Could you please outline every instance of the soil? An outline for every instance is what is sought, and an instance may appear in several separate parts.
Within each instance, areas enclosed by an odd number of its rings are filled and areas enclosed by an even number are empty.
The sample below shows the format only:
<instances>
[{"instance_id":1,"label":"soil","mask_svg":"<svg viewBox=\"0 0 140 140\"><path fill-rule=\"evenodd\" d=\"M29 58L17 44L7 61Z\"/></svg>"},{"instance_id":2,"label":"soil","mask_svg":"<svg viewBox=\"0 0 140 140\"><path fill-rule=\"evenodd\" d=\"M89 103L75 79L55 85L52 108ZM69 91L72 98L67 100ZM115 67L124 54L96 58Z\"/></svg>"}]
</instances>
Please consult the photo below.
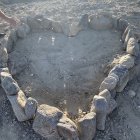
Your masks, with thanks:
<instances>
[{"instance_id":1,"label":"soil","mask_svg":"<svg viewBox=\"0 0 140 140\"><path fill-rule=\"evenodd\" d=\"M86 82L91 75L94 77L93 73L88 72L95 69L91 66L97 64L98 64L97 71L113 58L116 53L117 55L120 51L119 47L121 42L119 40L119 33L112 34L115 31L108 31L101 34L88 31L86 32L81 32L77 37L77 39L83 38L86 39L77 43L76 38L67 38L60 34L49 33L29 35L33 42L29 47L29 39L21 40L17 43L17 49L14 53L21 55L24 51L26 53L29 64L27 68L20 74L15 76L23 90L24 90L27 96L32 96L36 98L41 103L47 102L48 104L53 105L59 107L63 109L65 102L59 100L62 96L55 99L55 102L49 102L54 100L54 96L57 97L55 90L59 91L58 93L64 95L64 81L63 77L69 77L69 70L74 71L76 74L80 72L80 75L84 76L85 71L90 73L86 76ZM46 1L28 0L24 1L20 0L1 0L0 5L1 9L5 11L9 15L18 18L22 16L38 14L43 14L47 17L62 21L69 20L74 20L78 19L82 15L88 13L102 12L106 11L112 14L122 15L130 21L134 23L135 25L139 25L139 20L137 20L139 17L140 7L139 9L140 2L135 0L127 0L121 1L117 0L101 0L97 1L89 0L88 1L84 0L80 1L81 0L63 0L65 1L59 0ZM116 99L118 103L118 107L112 114L108 116L106 124L106 130L102 132L98 130L96 135L95 140L140 140L140 133L139 135L140 128L140 106L140 96L139 92L140 90L139 86L140 82L139 77L136 79L129 83L124 92L117 95ZM24 122L22 123L18 122L13 112L9 102L6 97L4 91L0 88L0 134L1 140L44 140L42 137L34 133L32 129L32 121ZM86 69L81 69L77 72L75 68L71 67L68 67L71 62L71 60L75 62L69 66L74 66L74 64L79 68L78 64L76 60L82 57L84 55L87 60L92 59L92 64L90 60L85 63L81 65L88 68ZM90 100L90 96L97 92L98 85L97 82L94 87L90 86L88 89L85 85L85 90L82 95ZM103 46L103 42L99 42L98 39L93 48L84 43L92 44L94 40L87 38L83 37L86 33L93 35L95 40L99 37L106 40L105 44ZM48 80L47 74L41 74L45 72L50 72L53 68L52 77L55 77L56 72L60 71L60 75L55 82L51 78ZM0 29L3 32L7 32L9 28L8 24L1 20ZM136 97L132 98L127 95L129 89L133 89L136 93ZM36 42L34 42L34 38L38 38L41 36L38 49L34 48L38 46ZM47 48L48 53L47 57L41 50ZM104 76L100 70L99 74L101 78L97 81L100 82ZM81 82L75 78L74 79L80 85L85 81L81 78ZM49 40L49 44L46 45L45 38L47 37ZM80 105L75 105L82 107L83 101L85 104L86 100L83 100ZM61 46L67 46L68 49L63 49L63 52ZM55 38L55 42L53 41L54 44L52 46L52 37ZM56 89L51 85L53 81L55 85ZM41 92L43 98L38 99ZM36 55L39 56L37 61L34 56ZM47 85L48 86L46 89L41 87ZM49 58L55 58L51 62ZM44 65L43 69L38 69L43 65ZM97 49L100 44L101 50ZM107 41L108 36L109 37L112 39ZM68 60L64 58L68 55ZM60 46L56 45L59 41ZM44 61L41 60L45 58L45 66ZM58 79L62 77L63 81ZM62 39L66 41L62 43ZM103 50L107 50L105 54ZM87 55L90 51L91 51L91 54ZM58 85L58 81L62 84ZM79 96L75 99L79 100ZM22 45L25 47L21 49ZM56 53L57 57L53 55ZM61 65L65 63L68 65ZM99 57L102 56L103 60ZM47 99L48 95L50 100ZM85 49L87 45L88 49ZM48 63L50 67L47 67ZM61 69L57 66L61 66ZM91 89L95 87L97 89ZM96 49L98 53L95 52ZM42 85L38 87L35 86ZM87 108L84 107L86 111ZM94 55L90 55L93 53ZM40 64L40 60L42 61ZM86 94L91 93L93 94Z\"/></svg>"}]
</instances>

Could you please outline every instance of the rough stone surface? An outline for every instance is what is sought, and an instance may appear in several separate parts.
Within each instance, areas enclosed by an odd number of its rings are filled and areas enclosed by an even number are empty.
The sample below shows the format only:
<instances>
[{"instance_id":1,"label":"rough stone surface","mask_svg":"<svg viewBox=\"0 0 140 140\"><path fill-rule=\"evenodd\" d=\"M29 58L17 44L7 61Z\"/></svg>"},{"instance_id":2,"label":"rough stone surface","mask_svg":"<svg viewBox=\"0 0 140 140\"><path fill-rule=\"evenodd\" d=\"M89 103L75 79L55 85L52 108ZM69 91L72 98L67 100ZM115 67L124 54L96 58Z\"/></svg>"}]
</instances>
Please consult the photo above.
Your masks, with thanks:
<instances>
[{"instance_id":1,"label":"rough stone surface","mask_svg":"<svg viewBox=\"0 0 140 140\"><path fill-rule=\"evenodd\" d=\"M96 132L96 113L92 112L91 112L87 114L82 118L78 121L78 126L80 134L80 140L93 140L94 137Z\"/></svg>"},{"instance_id":2,"label":"rough stone surface","mask_svg":"<svg viewBox=\"0 0 140 140\"><path fill-rule=\"evenodd\" d=\"M25 38L30 31L30 27L26 24L22 23L22 25L20 25L17 29L17 36L20 38Z\"/></svg>"},{"instance_id":3,"label":"rough stone surface","mask_svg":"<svg viewBox=\"0 0 140 140\"><path fill-rule=\"evenodd\" d=\"M103 91L99 93L99 97L100 96L104 97L107 101L108 103L110 101L111 95L109 91L107 90L109 89L107 89L103 90Z\"/></svg>"},{"instance_id":4,"label":"rough stone surface","mask_svg":"<svg viewBox=\"0 0 140 140\"><path fill-rule=\"evenodd\" d=\"M105 15L91 15L89 18L90 22L89 23L91 28L95 29L96 30L102 30L111 29L113 25L112 23L112 19L109 17Z\"/></svg>"},{"instance_id":5,"label":"rough stone surface","mask_svg":"<svg viewBox=\"0 0 140 140\"><path fill-rule=\"evenodd\" d=\"M109 102L109 104L108 108L109 106L108 110L108 114L112 113L112 111L117 107L117 103L112 97Z\"/></svg>"},{"instance_id":6,"label":"rough stone surface","mask_svg":"<svg viewBox=\"0 0 140 140\"><path fill-rule=\"evenodd\" d=\"M116 87L117 83L117 79L116 78L112 76L108 76L108 78L107 76L101 84L99 89L101 90L99 91L102 91L106 89L108 89L110 91L114 89Z\"/></svg>"},{"instance_id":7,"label":"rough stone surface","mask_svg":"<svg viewBox=\"0 0 140 140\"><path fill-rule=\"evenodd\" d=\"M33 118L34 117L37 110L38 102L34 99L30 97L27 99L27 101L25 105L25 113L28 118Z\"/></svg>"},{"instance_id":8,"label":"rough stone surface","mask_svg":"<svg viewBox=\"0 0 140 140\"><path fill-rule=\"evenodd\" d=\"M19 91L20 89L17 83L12 77L9 73L3 72L1 72L1 84L7 95L16 95Z\"/></svg>"},{"instance_id":9,"label":"rough stone surface","mask_svg":"<svg viewBox=\"0 0 140 140\"><path fill-rule=\"evenodd\" d=\"M78 24L80 23L74 22L72 23L64 23L62 26L63 33L68 36L73 37L71 36L76 36L82 29L82 27Z\"/></svg>"},{"instance_id":10,"label":"rough stone surface","mask_svg":"<svg viewBox=\"0 0 140 140\"><path fill-rule=\"evenodd\" d=\"M6 47L5 49L0 43L0 67L2 68L7 67L8 55Z\"/></svg>"},{"instance_id":11,"label":"rough stone surface","mask_svg":"<svg viewBox=\"0 0 140 140\"><path fill-rule=\"evenodd\" d=\"M108 110L108 104L105 98L101 96L95 95L93 99L91 108L91 112L96 112L97 127L98 130L105 130L105 123Z\"/></svg>"},{"instance_id":12,"label":"rough stone surface","mask_svg":"<svg viewBox=\"0 0 140 140\"><path fill-rule=\"evenodd\" d=\"M24 107L26 102L26 98L25 94L21 91L19 91L17 95L13 96L8 96L10 95L7 96L12 106L12 108L16 117L17 117L18 121L20 121L20 122L28 120L28 118L25 114L24 111Z\"/></svg>"},{"instance_id":13,"label":"rough stone surface","mask_svg":"<svg viewBox=\"0 0 140 140\"><path fill-rule=\"evenodd\" d=\"M139 45L135 39L136 38L131 37L133 38L130 38L128 42L126 51L127 53L132 55L137 56L139 55L139 50L140 52L139 47Z\"/></svg>"},{"instance_id":14,"label":"rough stone surface","mask_svg":"<svg viewBox=\"0 0 140 140\"><path fill-rule=\"evenodd\" d=\"M61 22L56 21L52 21L52 29L54 32L61 33L62 31L62 29Z\"/></svg>"},{"instance_id":15,"label":"rough stone surface","mask_svg":"<svg viewBox=\"0 0 140 140\"><path fill-rule=\"evenodd\" d=\"M112 73L117 75L119 78L119 82L117 84L116 91L119 92L123 91L123 90L127 84L129 80L129 73L127 68L126 67L119 64L120 65L117 65L111 70L109 74L113 74Z\"/></svg>"},{"instance_id":16,"label":"rough stone surface","mask_svg":"<svg viewBox=\"0 0 140 140\"><path fill-rule=\"evenodd\" d=\"M119 65L120 64L124 66L128 69L132 68L134 66L135 62L135 61L134 57L128 54L123 56L122 56L119 61Z\"/></svg>"},{"instance_id":17,"label":"rough stone surface","mask_svg":"<svg viewBox=\"0 0 140 140\"><path fill-rule=\"evenodd\" d=\"M63 116L59 121L57 125L58 132L62 139L69 140L79 140L78 134L78 130L77 127L74 122L65 116Z\"/></svg>"},{"instance_id":18,"label":"rough stone surface","mask_svg":"<svg viewBox=\"0 0 140 140\"><path fill-rule=\"evenodd\" d=\"M59 123L59 119L62 117L63 113L58 109L54 107L52 107L48 105L43 104L39 106L37 110L35 118L33 123L33 127L34 131L44 137L49 139L50 140L56 140L60 138L58 134L57 127L56 128L58 121Z\"/></svg>"}]
</instances>

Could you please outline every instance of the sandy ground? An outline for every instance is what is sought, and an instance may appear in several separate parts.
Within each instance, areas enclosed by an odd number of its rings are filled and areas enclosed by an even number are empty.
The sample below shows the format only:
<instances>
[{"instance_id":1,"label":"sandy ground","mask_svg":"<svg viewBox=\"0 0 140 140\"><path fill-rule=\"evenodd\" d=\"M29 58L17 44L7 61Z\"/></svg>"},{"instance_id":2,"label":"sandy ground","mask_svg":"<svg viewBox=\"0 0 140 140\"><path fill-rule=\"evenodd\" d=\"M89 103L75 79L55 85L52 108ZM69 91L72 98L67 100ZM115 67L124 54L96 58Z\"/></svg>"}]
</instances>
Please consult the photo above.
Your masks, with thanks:
<instances>
[{"instance_id":1,"label":"sandy ground","mask_svg":"<svg viewBox=\"0 0 140 140\"><path fill-rule=\"evenodd\" d=\"M140 2L137 0L101 0L50 0L39 1L37 0L22 0L0 0L0 8L6 13L11 16L19 18L22 16L38 14L43 14L47 17L62 21L69 20L76 20L82 15L86 13L93 13L98 12L105 11L109 12L113 14L122 15L127 18L136 25L140 23L138 19L140 10ZM98 131L94 140L140 140L139 129L140 131L139 116L140 116L139 109L140 102L139 101L140 96L139 93L139 84L140 82L138 78L129 84L125 91L121 94L117 96L118 107L108 118L106 124L106 130L103 132ZM13 113L10 105L1 88L0 91L0 136L1 140L43 140L43 138L35 134L31 128L31 122L19 123L15 117ZM34 54L28 59L36 63L31 63L25 71L15 77L19 82L21 87L25 90L28 96L34 96L38 97L38 95L34 95L31 93L45 93L43 97L47 97L45 94L49 95L48 88L44 90L36 90L35 86L40 84L45 85L52 86L50 81L44 80L44 79L48 78L46 74L42 77L41 73L46 72L46 67L44 66L40 73L38 70L33 68L42 66L34 59ZM62 38L68 43L62 45L68 45L68 49L63 49L64 51L61 50L61 46L54 44L55 48L52 48L52 38L50 38L50 42L47 46L47 50L51 51L47 56L42 52L40 59L46 57L48 61L45 61L45 65L48 64L51 68L55 67L58 72L58 65L62 66L62 63L70 62L63 59L68 53L68 58L77 57L81 58L85 51L88 55L88 50L86 51L85 45L84 41L77 45L75 38L74 45L82 47L81 52L77 50L79 48L71 46L71 41L66 40L68 39L61 35L61 38L56 35L55 38L58 38L54 41L59 41L60 44ZM105 43L109 45L108 48L101 43L102 49L107 49L108 51L107 55L112 53L111 57L104 59L107 61L101 61L100 56L99 58L95 55L97 60L99 59L103 64L112 58L115 53L110 49L113 42L113 40ZM37 50L32 46L26 46L24 51L28 54L27 52L31 52L40 56ZM61 103L57 98L54 103L48 101L49 104L55 105L61 108L64 104L64 102ZM136 97L132 99L127 94L129 89L133 89L136 93ZM9 27L1 20L0 30L6 32ZM56 61L54 54L54 52L57 52L57 56L64 54ZM106 38L106 36L97 34L97 35L94 34L95 39L99 37ZM29 81L25 82L23 76L27 77L31 77ZM40 43L46 43L42 40L48 35L44 34ZM86 56L87 59L94 59L93 55ZM118 37L114 35L116 43L119 44ZM64 83L58 86L62 91L62 86L64 89ZM70 53L73 48L77 53L76 54ZM34 35L32 39L37 38L41 35L37 34L39 35ZM65 70L69 70L69 67L63 65ZM80 70L81 76L86 70ZM18 41L19 44L26 43L23 41ZM96 49L100 42L97 42L95 46ZM93 70L90 66L86 71ZM86 91L85 97L90 98ZM27 87L28 83L29 82L33 85ZM133 14L133 17L129 18L127 17ZM94 54L94 48L91 48L91 50ZM49 60L53 57L54 62ZM112 35L111 33L108 33L108 37ZM50 96L49 99L54 99L55 98ZM75 68L74 73L78 74ZM55 77L55 70L52 72ZM43 100L39 102L44 102L48 99ZM41 45L43 50L45 45ZM67 78L69 73L65 73ZM58 79L64 77L60 75ZM92 43L92 41L90 40L87 42ZM46 83L42 83L42 79ZM80 37L84 34L79 34ZM26 39L27 43L30 40ZM50 71L49 66L47 71ZM63 70L61 68L60 74ZM57 65L54 64L58 61ZM92 71L90 74L93 75ZM116 52L120 50L115 50ZM77 99L80 97L78 95ZM88 60L89 64L91 64ZM94 64L96 64L94 60ZM101 79L103 78L101 75ZM24 85L21 83L25 83ZM5 4L1 3L4 2ZM29 50L32 49L32 51Z\"/></svg>"}]
</instances>

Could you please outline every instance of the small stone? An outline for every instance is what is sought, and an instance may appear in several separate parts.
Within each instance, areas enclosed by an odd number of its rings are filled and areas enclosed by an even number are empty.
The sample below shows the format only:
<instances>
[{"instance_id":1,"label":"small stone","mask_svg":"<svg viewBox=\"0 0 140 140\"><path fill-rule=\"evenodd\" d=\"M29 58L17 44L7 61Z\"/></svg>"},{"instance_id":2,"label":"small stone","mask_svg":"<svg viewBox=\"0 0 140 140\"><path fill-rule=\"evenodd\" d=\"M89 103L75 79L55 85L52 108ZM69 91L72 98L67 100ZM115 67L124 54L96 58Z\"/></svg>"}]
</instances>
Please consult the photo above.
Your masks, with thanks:
<instances>
[{"instance_id":1,"label":"small stone","mask_svg":"<svg viewBox=\"0 0 140 140\"><path fill-rule=\"evenodd\" d=\"M131 98L134 98L136 96L136 92L132 90L130 90L129 89L128 94Z\"/></svg>"},{"instance_id":2,"label":"small stone","mask_svg":"<svg viewBox=\"0 0 140 140\"><path fill-rule=\"evenodd\" d=\"M3 88L7 95L16 95L19 91L20 89L17 83L12 77L11 75L5 72L1 72L1 84Z\"/></svg>"},{"instance_id":3,"label":"small stone","mask_svg":"<svg viewBox=\"0 0 140 140\"><path fill-rule=\"evenodd\" d=\"M99 97L100 96L104 97L107 101L108 103L110 101L111 95L109 91L107 90L109 89L107 89L103 90L103 91L99 93Z\"/></svg>"},{"instance_id":4,"label":"small stone","mask_svg":"<svg viewBox=\"0 0 140 140\"><path fill-rule=\"evenodd\" d=\"M87 114L82 118L78 121L78 126L80 134L80 140L93 140L94 136L95 138L96 128L96 113L92 112L91 112Z\"/></svg>"},{"instance_id":5,"label":"small stone","mask_svg":"<svg viewBox=\"0 0 140 140\"><path fill-rule=\"evenodd\" d=\"M106 89L108 89L110 91L114 89L116 87L117 83L117 79L116 78L112 76L108 76L108 78L107 76L101 84L99 89L101 90L99 91L102 91Z\"/></svg>"},{"instance_id":6,"label":"small stone","mask_svg":"<svg viewBox=\"0 0 140 140\"><path fill-rule=\"evenodd\" d=\"M122 56L119 61L119 65L120 64L124 66L128 69L132 68L134 66L135 62L134 57L128 54L123 56Z\"/></svg>"},{"instance_id":7,"label":"small stone","mask_svg":"<svg viewBox=\"0 0 140 140\"><path fill-rule=\"evenodd\" d=\"M27 99L27 101L25 105L25 113L28 118L33 118L35 115L37 109L38 103L36 100L30 97Z\"/></svg>"},{"instance_id":8,"label":"small stone","mask_svg":"<svg viewBox=\"0 0 140 140\"><path fill-rule=\"evenodd\" d=\"M39 134L45 138L49 138L47 139L51 140L59 139L59 137L57 129L57 124L62 116L63 114L60 110L54 107L44 104L43 104L39 106L37 110L35 118L33 124L33 128L35 132Z\"/></svg>"},{"instance_id":9,"label":"small stone","mask_svg":"<svg viewBox=\"0 0 140 140\"><path fill-rule=\"evenodd\" d=\"M117 106L117 103L112 97L109 102L108 114L112 113L113 111Z\"/></svg>"},{"instance_id":10,"label":"small stone","mask_svg":"<svg viewBox=\"0 0 140 140\"><path fill-rule=\"evenodd\" d=\"M79 140L78 135L78 130L76 125L75 124L75 123L65 116L63 116L59 121L57 125L57 129L59 134L63 139L70 140Z\"/></svg>"},{"instance_id":11,"label":"small stone","mask_svg":"<svg viewBox=\"0 0 140 140\"><path fill-rule=\"evenodd\" d=\"M20 38L25 38L30 31L30 27L26 24L22 23L22 25L20 25L17 29L17 36Z\"/></svg>"},{"instance_id":12,"label":"small stone","mask_svg":"<svg viewBox=\"0 0 140 140\"><path fill-rule=\"evenodd\" d=\"M109 16L103 15L91 15L89 18L89 23L91 28L97 30L102 30L111 29L113 27L112 20Z\"/></svg>"},{"instance_id":13,"label":"small stone","mask_svg":"<svg viewBox=\"0 0 140 140\"><path fill-rule=\"evenodd\" d=\"M136 42L135 38L131 37L128 42L126 51L127 53L132 55L136 56L140 55L139 54L140 49L139 51L139 45L137 41Z\"/></svg>"},{"instance_id":14,"label":"small stone","mask_svg":"<svg viewBox=\"0 0 140 140\"><path fill-rule=\"evenodd\" d=\"M117 84L116 91L118 92L122 92L125 87L127 84L129 80L129 73L128 69L124 66L119 64L120 65L116 65L110 72L109 75L113 73L114 74L118 76L119 78L119 82Z\"/></svg>"},{"instance_id":15,"label":"small stone","mask_svg":"<svg viewBox=\"0 0 140 140\"><path fill-rule=\"evenodd\" d=\"M91 108L91 112L96 112L97 127L98 130L105 130L105 123L108 110L108 104L105 98L101 96L95 95L93 99Z\"/></svg>"},{"instance_id":16,"label":"small stone","mask_svg":"<svg viewBox=\"0 0 140 140\"><path fill-rule=\"evenodd\" d=\"M17 117L18 121L20 121L20 122L28 120L28 118L25 114L24 111L24 107L26 102L26 98L25 94L21 91L19 91L17 95L13 96L8 96L10 95L7 96L12 106L12 108L16 117Z\"/></svg>"},{"instance_id":17,"label":"small stone","mask_svg":"<svg viewBox=\"0 0 140 140\"><path fill-rule=\"evenodd\" d=\"M56 21L52 21L52 29L54 32L61 33L62 31L61 22Z\"/></svg>"},{"instance_id":18,"label":"small stone","mask_svg":"<svg viewBox=\"0 0 140 140\"><path fill-rule=\"evenodd\" d=\"M0 67L2 68L7 67L8 57L7 49L2 47L0 44Z\"/></svg>"}]
</instances>

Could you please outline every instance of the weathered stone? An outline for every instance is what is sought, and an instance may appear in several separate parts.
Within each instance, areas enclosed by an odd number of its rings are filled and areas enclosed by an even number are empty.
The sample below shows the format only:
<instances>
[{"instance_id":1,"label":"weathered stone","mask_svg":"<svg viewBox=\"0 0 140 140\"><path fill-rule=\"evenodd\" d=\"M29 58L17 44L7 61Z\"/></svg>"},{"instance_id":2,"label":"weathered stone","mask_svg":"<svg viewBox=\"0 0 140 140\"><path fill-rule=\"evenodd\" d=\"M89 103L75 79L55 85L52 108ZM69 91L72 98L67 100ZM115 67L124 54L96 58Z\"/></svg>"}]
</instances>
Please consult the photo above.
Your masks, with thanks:
<instances>
[{"instance_id":1,"label":"weathered stone","mask_svg":"<svg viewBox=\"0 0 140 140\"><path fill-rule=\"evenodd\" d=\"M108 110L108 114L112 113L112 111L117 107L117 103L112 97L109 102Z\"/></svg>"},{"instance_id":2,"label":"weathered stone","mask_svg":"<svg viewBox=\"0 0 140 140\"><path fill-rule=\"evenodd\" d=\"M88 14L86 14L82 16L79 22L79 26L83 27L81 28L83 29L87 29L89 25L88 18L89 17Z\"/></svg>"},{"instance_id":3,"label":"weathered stone","mask_svg":"<svg viewBox=\"0 0 140 140\"><path fill-rule=\"evenodd\" d=\"M52 23L52 29L54 32L61 33L62 31L62 29L61 22L55 21L51 21Z\"/></svg>"},{"instance_id":4,"label":"weathered stone","mask_svg":"<svg viewBox=\"0 0 140 140\"><path fill-rule=\"evenodd\" d=\"M110 91L109 93L108 89L107 89L103 90L103 91L99 93L99 97L100 96L104 97L107 101L109 103L111 96Z\"/></svg>"},{"instance_id":5,"label":"weathered stone","mask_svg":"<svg viewBox=\"0 0 140 140\"><path fill-rule=\"evenodd\" d=\"M120 64L124 66L128 69L132 68L134 66L135 62L134 57L128 54L123 56L122 56L119 61L119 65Z\"/></svg>"},{"instance_id":6,"label":"weathered stone","mask_svg":"<svg viewBox=\"0 0 140 140\"><path fill-rule=\"evenodd\" d=\"M102 91L106 89L110 90L109 91L113 90L116 86L118 81L117 80L116 78L112 76L109 76L105 78L101 84L99 89L101 90L99 91Z\"/></svg>"},{"instance_id":7,"label":"weathered stone","mask_svg":"<svg viewBox=\"0 0 140 140\"><path fill-rule=\"evenodd\" d=\"M25 105L25 113L28 118L33 118L34 117L37 110L38 102L34 99L30 97L27 99L27 101Z\"/></svg>"},{"instance_id":8,"label":"weathered stone","mask_svg":"<svg viewBox=\"0 0 140 140\"><path fill-rule=\"evenodd\" d=\"M26 99L27 101L25 94L20 90L17 95L13 96L8 96L10 95L7 96L12 106L12 108L16 117L17 117L18 121L23 122L21 121L25 121L29 119L25 114L24 109L25 103L26 105Z\"/></svg>"},{"instance_id":9,"label":"weathered stone","mask_svg":"<svg viewBox=\"0 0 140 140\"><path fill-rule=\"evenodd\" d=\"M80 140L93 140L94 137L96 132L96 113L92 112L91 112L87 114L82 118L78 121L78 126L80 134Z\"/></svg>"},{"instance_id":10,"label":"weathered stone","mask_svg":"<svg viewBox=\"0 0 140 140\"><path fill-rule=\"evenodd\" d=\"M116 65L110 72L109 75L113 73L117 75L119 78L119 82L117 84L116 91L118 92L122 92L125 87L127 84L129 80L129 73L128 69L124 66L119 64L120 65Z\"/></svg>"},{"instance_id":11,"label":"weathered stone","mask_svg":"<svg viewBox=\"0 0 140 140\"><path fill-rule=\"evenodd\" d=\"M79 140L78 136L78 132L77 127L75 124L75 123L65 116L63 116L59 121L57 125L58 132L60 136L64 139L69 140Z\"/></svg>"},{"instance_id":12,"label":"weathered stone","mask_svg":"<svg viewBox=\"0 0 140 140\"><path fill-rule=\"evenodd\" d=\"M139 45L137 41L136 42L135 37L134 39L133 37L129 39L127 46L126 52L129 54L136 56L138 56L140 52L139 53L140 49L139 51Z\"/></svg>"},{"instance_id":13,"label":"weathered stone","mask_svg":"<svg viewBox=\"0 0 140 140\"><path fill-rule=\"evenodd\" d=\"M49 139L50 140L57 140L57 139L59 140L59 137L58 133L57 128L56 126L63 114L60 110L54 107L52 107L48 105L43 104L39 106L37 110L35 118L33 123L33 127L34 131L44 137Z\"/></svg>"},{"instance_id":14,"label":"weathered stone","mask_svg":"<svg viewBox=\"0 0 140 140\"><path fill-rule=\"evenodd\" d=\"M7 49L2 47L0 44L0 68L8 67L7 66L8 56Z\"/></svg>"},{"instance_id":15,"label":"weathered stone","mask_svg":"<svg viewBox=\"0 0 140 140\"><path fill-rule=\"evenodd\" d=\"M3 72L1 72L1 84L7 95L16 95L19 91L20 89L17 83L12 77L9 73Z\"/></svg>"},{"instance_id":16,"label":"weathered stone","mask_svg":"<svg viewBox=\"0 0 140 140\"><path fill-rule=\"evenodd\" d=\"M30 31L30 27L26 24L22 23L17 29L17 36L20 38L25 38Z\"/></svg>"},{"instance_id":17,"label":"weathered stone","mask_svg":"<svg viewBox=\"0 0 140 140\"><path fill-rule=\"evenodd\" d=\"M71 37L74 36L76 36L82 29L82 27L78 25L80 24L76 22L74 22L70 24L68 22L66 25L66 23L62 25L62 29L64 34Z\"/></svg>"},{"instance_id":18,"label":"weathered stone","mask_svg":"<svg viewBox=\"0 0 140 140\"><path fill-rule=\"evenodd\" d=\"M108 110L108 104L106 99L105 98L101 96L95 95L93 99L91 108L91 112L96 112L97 127L97 129L102 130L106 129L105 128L105 123Z\"/></svg>"},{"instance_id":19,"label":"weathered stone","mask_svg":"<svg viewBox=\"0 0 140 140\"><path fill-rule=\"evenodd\" d=\"M91 15L89 18L89 23L91 28L97 30L102 30L111 29L113 27L112 20L109 16L103 15Z\"/></svg>"}]
</instances>

